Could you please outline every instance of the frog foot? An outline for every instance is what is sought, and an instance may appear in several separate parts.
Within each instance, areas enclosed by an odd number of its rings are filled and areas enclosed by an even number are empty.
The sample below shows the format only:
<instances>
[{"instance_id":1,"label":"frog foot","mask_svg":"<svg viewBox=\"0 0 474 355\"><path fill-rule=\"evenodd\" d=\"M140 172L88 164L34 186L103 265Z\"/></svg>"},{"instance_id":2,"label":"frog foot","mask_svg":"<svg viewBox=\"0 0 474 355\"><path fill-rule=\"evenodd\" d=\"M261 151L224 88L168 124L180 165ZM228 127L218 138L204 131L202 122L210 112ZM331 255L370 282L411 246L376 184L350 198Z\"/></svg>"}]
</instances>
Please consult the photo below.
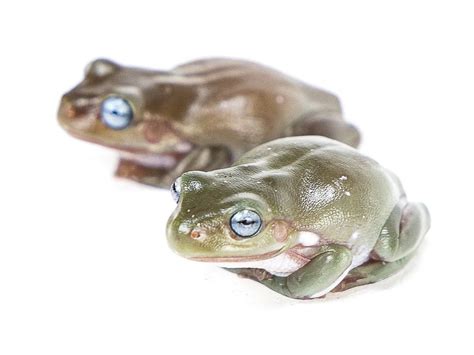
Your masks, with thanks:
<instances>
[{"instance_id":1,"label":"frog foot","mask_svg":"<svg viewBox=\"0 0 474 355\"><path fill-rule=\"evenodd\" d=\"M273 275L265 270L261 269L253 268L224 268L224 269L233 273L236 273L239 277L244 278L250 279L256 281L261 282L265 280L269 279L273 277Z\"/></svg>"},{"instance_id":2,"label":"frog foot","mask_svg":"<svg viewBox=\"0 0 474 355\"><path fill-rule=\"evenodd\" d=\"M120 159L115 174L118 177L127 179L141 183L153 186L164 188L168 188L172 185L172 180L167 176L168 170L164 168L155 168L142 165L130 160Z\"/></svg>"}]
</instances>

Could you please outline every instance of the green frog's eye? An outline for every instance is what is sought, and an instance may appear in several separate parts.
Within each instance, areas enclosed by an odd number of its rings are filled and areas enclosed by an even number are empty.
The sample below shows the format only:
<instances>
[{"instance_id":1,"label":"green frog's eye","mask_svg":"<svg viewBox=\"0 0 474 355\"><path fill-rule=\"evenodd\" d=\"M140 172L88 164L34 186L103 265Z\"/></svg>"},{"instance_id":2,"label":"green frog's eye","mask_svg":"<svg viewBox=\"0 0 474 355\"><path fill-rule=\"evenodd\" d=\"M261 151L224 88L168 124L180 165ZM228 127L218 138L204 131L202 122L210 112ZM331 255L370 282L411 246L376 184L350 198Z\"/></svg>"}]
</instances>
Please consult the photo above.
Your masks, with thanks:
<instances>
[{"instance_id":1,"label":"green frog's eye","mask_svg":"<svg viewBox=\"0 0 474 355\"><path fill-rule=\"evenodd\" d=\"M244 238L252 237L259 231L262 224L261 217L255 212L251 210L244 209L236 213L231 217L230 222L230 226L233 232L238 236Z\"/></svg>"},{"instance_id":2,"label":"green frog's eye","mask_svg":"<svg viewBox=\"0 0 474 355\"><path fill-rule=\"evenodd\" d=\"M120 130L125 128L129 126L133 118L133 111L131 106L128 101L120 97L116 96L110 96L105 99L102 103L100 113L101 117L101 121L107 126L115 130Z\"/></svg>"},{"instance_id":3,"label":"green frog's eye","mask_svg":"<svg viewBox=\"0 0 474 355\"><path fill-rule=\"evenodd\" d=\"M181 189L180 185L177 179L173 184L171 188L171 192L173 200L177 203L179 202L180 195Z\"/></svg>"}]
</instances>

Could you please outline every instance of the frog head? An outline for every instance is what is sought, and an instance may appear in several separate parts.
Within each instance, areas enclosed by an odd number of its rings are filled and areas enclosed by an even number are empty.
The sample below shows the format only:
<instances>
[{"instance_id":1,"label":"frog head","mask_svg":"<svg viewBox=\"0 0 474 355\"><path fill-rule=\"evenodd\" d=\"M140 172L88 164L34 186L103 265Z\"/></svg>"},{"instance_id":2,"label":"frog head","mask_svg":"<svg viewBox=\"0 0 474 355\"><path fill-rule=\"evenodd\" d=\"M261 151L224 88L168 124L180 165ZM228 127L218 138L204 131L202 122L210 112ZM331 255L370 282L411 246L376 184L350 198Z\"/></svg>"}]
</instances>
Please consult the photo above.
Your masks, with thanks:
<instances>
[{"instance_id":1,"label":"frog head","mask_svg":"<svg viewBox=\"0 0 474 355\"><path fill-rule=\"evenodd\" d=\"M189 90L173 86L171 81L163 80L169 73L135 68L125 67L106 59L97 59L86 67L84 80L62 97L58 114L58 119L62 127L75 137L119 150L126 159L139 161L154 167L172 160L176 161L192 149L193 144L179 133L179 119L183 109L183 101L193 95Z\"/></svg>"},{"instance_id":2,"label":"frog head","mask_svg":"<svg viewBox=\"0 0 474 355\"><path fill-rule=\"evenodd\" d=\"M286 198L280 194L276 199L275 188L279 181L284 183L285 177L277 174L257 175L252 174L258 167L249 164L210 172L187 172L177 179L171 189L178 206L167 223L167 236L170 247L181 256L194 260L227 263L252 262L271 258L282 253L296 244L293 224L282 217L282 209L278 202Z\"/></svg>"}]
</instances>

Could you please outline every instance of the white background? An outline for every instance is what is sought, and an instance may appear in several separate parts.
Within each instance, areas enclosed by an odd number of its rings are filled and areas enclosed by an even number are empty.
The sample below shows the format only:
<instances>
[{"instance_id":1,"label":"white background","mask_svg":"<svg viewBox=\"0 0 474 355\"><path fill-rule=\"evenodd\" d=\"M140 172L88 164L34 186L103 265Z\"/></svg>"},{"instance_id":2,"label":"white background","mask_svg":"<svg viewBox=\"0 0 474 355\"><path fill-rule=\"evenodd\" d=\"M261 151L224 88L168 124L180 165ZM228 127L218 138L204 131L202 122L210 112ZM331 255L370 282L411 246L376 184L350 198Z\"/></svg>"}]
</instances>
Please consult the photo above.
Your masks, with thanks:
<instances>
[{"instance_id":1,"label":"white background","mask_svg":"<svg viewBox=\"0 0 474 355\"><path fill-rule=\"evenodd\" d=\"M153 1L107 2L91 1L55 1L3 2L0 6L0 105L0 354L265 354L328 354L473 353L473 227L473 64L474 13L469 1L387 1L267 2ZM411 200L425 202L432 213L432 226L416 260L400 277L335 298L305 302L286 299L249 280L242 279L217 268L180 259L168 249L163 228L174 206L169 192L115 179L112 175L117 158L112 151L68 137L56 124L56 111L61 94L81 80L84 66L95 57L107 57L127 65L167 69L185 61L206 56L231 56L264 63L305 81L339 94L348 120L356 124L364 134L361 150L398 174Z\"/></svg>"}]
</instances>

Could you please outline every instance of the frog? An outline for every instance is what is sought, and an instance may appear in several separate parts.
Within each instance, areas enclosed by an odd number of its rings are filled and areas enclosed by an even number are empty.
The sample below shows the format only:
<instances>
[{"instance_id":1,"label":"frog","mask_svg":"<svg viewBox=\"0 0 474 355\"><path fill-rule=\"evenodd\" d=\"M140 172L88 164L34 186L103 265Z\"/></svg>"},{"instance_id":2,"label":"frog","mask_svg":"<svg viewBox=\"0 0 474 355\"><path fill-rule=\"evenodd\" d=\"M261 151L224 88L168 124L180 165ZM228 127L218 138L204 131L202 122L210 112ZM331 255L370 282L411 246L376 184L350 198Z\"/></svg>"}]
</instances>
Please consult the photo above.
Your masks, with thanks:
<instances>
[{"instance_id":1,"label":"frog","mask_svg":"<svg viewBox=\"0 0 474 355\"><path fill-rule=\"evenodd\" d=\"M286 297L305 300L319 298L383 280L403 269L414 256L430 226L430 215L424 203L408 201L400 181L393 173L371 158L343 143L321 136L282 137L263 144L246 153L230 167L207 172L193 171L182 174L173 184L171 190L177 206L167 222L166 233L169 246L177 254L190 260L215 264L243 277L251 279Z\"/></svg>"},{"instance_id":2,"label":"frog","mask_svg":"<svg viewBox=\"0 0 474 355\"><path fill-rule=\"evenodd\" d=\"M170 70L144 69L122 65L108 59L98 58L87 65L84 78L79 84L62 96L58 112L58 122L68 133L77 138L116 150L120 156L115 175L138 182L168 189L175 179L186 171L197 170L206 171L226 167L247 151L263 143L280 137L300 135L321 135L333 138L354 146L359 145L360 135L355 126L344 121L340 101L334 94L311 86L263 65L244 60L225 58L208 58L196 60L179 65Z\"/></svg>"}]
</instances>

